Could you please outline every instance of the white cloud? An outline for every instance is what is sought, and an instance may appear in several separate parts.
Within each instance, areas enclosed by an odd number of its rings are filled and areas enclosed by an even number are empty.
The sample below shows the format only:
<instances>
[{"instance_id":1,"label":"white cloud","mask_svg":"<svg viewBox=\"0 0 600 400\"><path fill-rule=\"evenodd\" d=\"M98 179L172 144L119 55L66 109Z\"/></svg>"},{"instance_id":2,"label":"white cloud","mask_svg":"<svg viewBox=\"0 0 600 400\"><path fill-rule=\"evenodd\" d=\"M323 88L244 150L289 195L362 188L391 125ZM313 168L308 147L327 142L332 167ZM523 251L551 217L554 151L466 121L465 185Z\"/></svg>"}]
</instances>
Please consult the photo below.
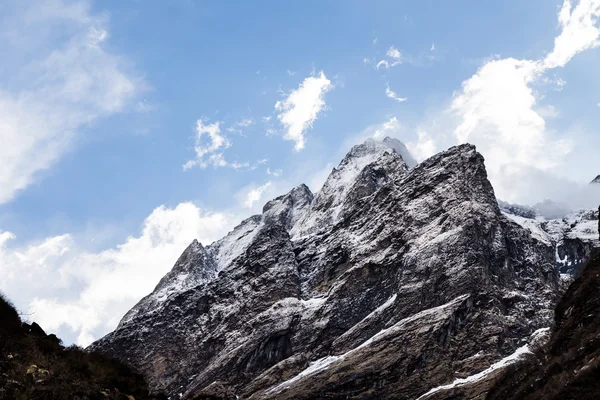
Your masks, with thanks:
<instances>
[{"instance_id":1,"label":"white cloud","mask_svg":"<svg viewBox=\"0 0 600 400\"><path fill-rule=\"evenodd\" d=\"M288 69L287 72L288 75L290 76L294 76L296 72L294 71L292 71Z\"/></svg>"},{"instance_id":2,"label":"white cloud","mask_svg":"<svg viewBox=\"0 0 600 400\"><path fill-rule=\"evenodd\" d=\"M248 119L243 119L237 122L236 125L240 127L248 127L254 124L254 120L250 118L246 118Z\"/></svg>"},{"instance_id":3,"label":"white cloud","mask_svg":"<svg viewBox=\"0 0 600 400\"><path fill-rule=\"evenodd\" d=\"M95 253L88 252L78 246L73 235L56 236L24 247L9 247L10 242L15 236L8 232L0 232L0 287L24 312L33 313L30 318L49 331L59 331L65 339L76 338L77 344L84 345L115 328L120 318L141 298L151 292L162 276L168 272L184 249L196 238L205 246L226 234L240 219L230 214L205 212L190 203L182 203L172 209L162 206L155 209L145 220L141 234L136 237L130 237L123 243L113 248Z\"/></svg>"},{"instance_id":4,"label":"white cloud","mask_svg":"<svg viewBox=\"0 0 600 400\"><path fill-rule=\"evenodd\" d=\"M401 61L402 55L398 49L393 46L391 46L388 50L386 54L389 57L399 62Z\"/></svg>"},{"instance_id":5,"label":"white cloud","mask_svg":"<svg viewBox=\"0 0 600 400\"><path fill-rule=\"evenodd\" d=\"M375 67L378 71L382 66L388 69L403 63L403 57L401 53L398 49L392 46L387 50L386 55L390 60L380 60Z\"/></svg>"},{"instance_id":6,"label":"white cloud","mask_svg":"<svg viewBox=\"0 0 600 400\"><path fill-rule=\"evenodd\" d=\"M559 26L561 27L561 34L555 38L553 51L544 59L544 68L550 68L563 67L577 54L585 50L599 46L600 30L597 25L598 19L600 15L600 0L581 0L573 9L573 3L569 0L565 0L561 9L558 15Z\"/></svg>"},{"instance_id":7,"label":"white cloud","mask_svg":"<svg viewBox=\"0 0 600 400\"><path fill-rule=\"evenodd\" d=\"M404 102L408 99L405 97L399 97L395 92L390 89L389 84L386 84L386 88L385 93L388 98L395 100L398 102Z\"/></svg>"},{"instance_id":8,"label":"white cloud","mask_svg":"<svg viewBox=\"0 0 600 400\"><path fill-rule=\"evenodd\" d=\"M390 117L387 121L381 124L375 125L368 128L363 132L359 138L354 140L356 142L362 142L368 137L372 137L376 139L383 139L388 136L392 137L394 136L398 136L401 126L399 122L396 117Z\"/></svg>"},{"instance_id":9,"label":"white cloud","mask_svg":"<svg viewBox=\"0 0 600 400\"><path fill-rule=\"evenodd\" d=\"M281 169L272 170L269 168L268 167L266 171L268 175L273 175L271 176L277 177L281 176L283 172Z\"/></svg>"},{"instance_id":10,"label":"white cloud","mask_svg":"<svg viewBox=\"0 0 600 400\"><path fill-rule=\"evenodd\" d=\"M430 49L430 51L435 51L435 43L432 42Z\"/></svg>"},{"instance_id":11,"label":"white cloud","mask_svg":"<svg viewBox=\"0 0 600 400\"><path fill-rule=\"evenodd\" d=\"M415 142L407 142L406 145L409 151L413 156L416 160L420 162L432 156L437 153L437 149L436 144L434 140L427 132L423 131L418 131L417 135L419 139Z\"/></svg>"},{"instance_id":12,"label":"white cloud","mask_svg":"<svg viewBox=\"0 0 600 400\"><path fill-rule=\"evenodd\" d=\"M327 107L323 96L334 87L331 82L322 71L319 74L307 77L300 85L298 89L294 90L284 99L275 103L275 110L280 113L276 116L286 131L283 139L295 141L295 150L298 151L304 148L305 138L305 131L311 129L320 112L321 112Z\"/></svg>"},{"instance_id":13,"label":"white cloud","mask_svg":"<svg viewBox=\"0 0 600 400\"><path fill-rule=\"evenodd\" d=\"M209 164L218 167L222 167L227 165L222 153L223 150L231 146L230 142L226 137L221 134L220 121L212 123L208 123L203 119L198 119L196 125L196 133L194 150L196 154L196 158L187 162L183 167L184 171L198 165L201 168L206 168Z\"/></svg>"},{"instance_id":14,"label":"white cloud","mask_svg":"<svg viewBox=\"0 0 600 400\"><path fill-rule=\"evenodd\" d=\"M555 40L555 48L543 60L521 60L510 58L489 60L470 78L463 82L461 91L456 94L449 109L459 122L453 133L458 141L474 143L486 158L486 164L498 196L508 201L520 201L525 195L507 176L515 176L515 170L526 172L530 175L535 171L551 175L555 174L556 168L562 165L573 146L572 141L558 135L548 128L546 118L554 118L559 112L552 106L538 104L542 95L531 87L535 84L550 83L561 87L566 83L561 79L550 80L544 75L553 68L565 66L572 57L583 50L598 46L598 30L596 26L600 5L600 1L583 0L574 7L566 0L559 14L559 22L562 30ZM528 192L541 193L545 191L540 187L530 188ZM541 184L550 179L532 181Z\"/></svg>"},{"instance_id":15,"label":"white cloud","mask_svg":"<svg viewBox=\"0 0 600 400\"><path fill-rule=\"evenodd\" d=\"M250 209L259 201L263 198L266 190L271 187L272 183L270 180L263 185L249 190L243 195L243 203L242 203L244 207Z\"/></svg>"},{"instance_id":16,"label":"white cloud","mask_svg":"<svg viewBox=\"0 0 600 400\"><path fill-rule=\"evenodd\" d=\"M39 172L51 167L73 146L74 140L87 125L100 118L134 108L138 94L146 87L143 80L135 76L128 66L130 62L104 48L109 36L107 16L92 14L88 2L77 2L53 0L23 3L12 1L3 4L9 16L0 21L0 51L3 55L3 65L0 75L0 157L3 165L0 174L0 204L11 200L18 191L22 190L35 181Z\"/></svg>"},{"instance_id":17,"label":"white cloud","mask_svg":"<svg viewBox=\"0 0 600 400\"><path fill-rule=\"evenodd\" d=\"M379 68L383 66L384 67L387 69L391 68L390 67L390 64L385 60L380 60L376 65L376 69L379 70Z\"/></svg>"}]
</instances>

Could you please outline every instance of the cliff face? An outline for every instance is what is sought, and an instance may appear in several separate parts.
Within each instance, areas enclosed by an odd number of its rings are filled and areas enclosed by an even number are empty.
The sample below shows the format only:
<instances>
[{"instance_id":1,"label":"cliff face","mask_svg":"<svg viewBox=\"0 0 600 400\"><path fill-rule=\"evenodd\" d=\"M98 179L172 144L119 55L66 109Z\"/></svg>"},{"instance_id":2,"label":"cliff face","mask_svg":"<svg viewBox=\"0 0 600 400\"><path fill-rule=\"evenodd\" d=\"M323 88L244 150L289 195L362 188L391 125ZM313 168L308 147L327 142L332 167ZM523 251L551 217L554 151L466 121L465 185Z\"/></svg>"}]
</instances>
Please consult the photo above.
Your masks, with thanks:
<instances>
[{"instance_id":1,"label":"cliff face","mask_svg":"<svg viewBox=\"0 0 600 400\"><path fill-rule=\"evenodd\" d=\"M540 348L525 360L507 371L490 392L488 399L516 400L533 399L555 400L571 399L588 400L600 398L600 320L598 316L600 309L600 253L596 254L569 288L557 306L555 316L555 325L548 343Z\"/></svg>"},{"instance_id":2,"label":"cliff face","mask_svg":"<svg viewBox=\"0 0 600 400\"><path fill-rule=\"evenodd\" d=\"M368 141L353 148L329 177L320 192L314 196L304 184L265 205L262 214L248 218L225 237L206 248L194 241L159 285L124 317L117 329L90 347L116 357L144 373L153 389L188 398L314 399L321 398L378 398L415 399L438 387L482 371L526 344L536 330L550 326L555 302L560 290L555 247L502 214L486 174L483 157L469 144L449 149L411 168L403 159L399 142L389 139L383 142Z\"/></svg>"}]
</instances>

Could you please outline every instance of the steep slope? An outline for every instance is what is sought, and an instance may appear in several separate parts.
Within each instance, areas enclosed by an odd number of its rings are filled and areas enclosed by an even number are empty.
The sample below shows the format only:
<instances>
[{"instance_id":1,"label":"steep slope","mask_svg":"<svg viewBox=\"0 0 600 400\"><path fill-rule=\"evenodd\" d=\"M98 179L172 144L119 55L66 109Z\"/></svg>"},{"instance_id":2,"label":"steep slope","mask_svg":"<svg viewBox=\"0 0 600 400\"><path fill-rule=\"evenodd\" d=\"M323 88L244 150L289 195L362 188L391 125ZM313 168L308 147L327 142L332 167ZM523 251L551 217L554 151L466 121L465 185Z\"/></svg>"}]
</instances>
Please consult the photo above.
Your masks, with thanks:
<instances>
[{"instance_id":1,"label":"steep slope","mask_svg":"<svg viewBox=\"0 0 600 400\"><path fill-rule=\"evenodd\" d=\"M60 340L53 334L47 335L39 325L34 322L30 324L22 322L16 310L5 298L0 295L0 400L27 399L45 400L62 399L102 400L167 399L163 396L150 396L145 382L142 376L135 373L119 362L97 353L88 353L76 347L63 348Z\"/></svg>"},{"instance_id":2,"label":"steep slope","mask_svg":"<svg viewBox=\"0 0 600 400\"><path fill-rule=\"evenodd\" d=\"M549 342L540 348L523 362L517 364L510 368L492 389L487 399L516 400L567 400L571 399L588 400L600 398L600 320L597 316L600 311L600 254L597 253L583 270L581 274L568 289L556 308L555 325Z\"/></svg>"},{"instance_id":3,"label":"steep slope","mask_svg":"<svg viewBox=\"0 0 600 400\"><path fill-rule=\"evenodd\" d=\"M185 254L155 291L130 310L117 329L91 347L117 357L145 374L152 388L188 398L314 399L319 398L387 398L414 399L435 387L484 370L524 344L535 330L549 326L559 286L553 247L502 215L486 174L483 157L470 144L454 147L410 168L396 149L401 149L394 140L369 141L354 147L331 174L316 197L303 185L266 204L262 214L245 220L223 239L205 248L193 243L195 258ZM189 268L180 266L191 260Z\"/></svg>"},{"instance_id":4,"label":"steep slope","mask_svg":"<svg viewBox=\"0 0 600 400\"><path fill-rule=\"evenodd\" d=\"M574 275L583 264L588 260L594 249L600 248L600 241L598 237L598 210L581 210L556 219L548 219L537 216L535 211L529 208L500 202L501 209L508 218L530 231L532 235L541 241L555 248L556 258L556 264L561 274Z\"/></svg>"},{"instance_id":5,"label":"steep slope","mask_svg":"<svg viewBox=\"0 0 600 400\"><path fill-rule=\"evenodd\" d=\"M600 184L600 175L599 175L590 183L593 183Z\"/></svg>"}]
</instances>

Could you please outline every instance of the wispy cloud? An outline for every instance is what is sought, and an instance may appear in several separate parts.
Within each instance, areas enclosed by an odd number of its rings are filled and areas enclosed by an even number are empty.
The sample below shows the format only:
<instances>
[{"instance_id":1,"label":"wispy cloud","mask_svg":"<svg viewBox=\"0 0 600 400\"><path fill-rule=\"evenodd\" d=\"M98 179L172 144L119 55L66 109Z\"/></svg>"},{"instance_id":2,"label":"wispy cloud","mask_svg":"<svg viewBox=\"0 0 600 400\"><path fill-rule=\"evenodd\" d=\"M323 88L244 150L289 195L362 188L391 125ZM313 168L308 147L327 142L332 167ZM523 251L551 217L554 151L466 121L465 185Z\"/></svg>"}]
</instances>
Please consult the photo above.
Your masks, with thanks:
<instances>
[{"instance_id":1,"label":"wispy cloud","mask_svg":"<svg viewBox=\"0 0 600 400\"><path fill-rule=\"evenodd\" d=\"M220 128L221 122L207 123L206 119L199 119L196 123L196 133L194 149L195 153L195 159L189 161L184 164L183 169L187 170L195 166L202 168L206 168L209 164L218 167L222 167L228 165L221 152L231 146L231 142L222 134Z\"/></svg>"},{"instance_id":2,"label":"wispy cloud","mask_svg":"<svg viewBox=\"0 0 600 400\"><path fill-rule=\"evenodd\" d=\"M85 126L98 119L130 109L135 111L136 98L148 85L130 69L130 61L105 48L109 37L108 18L104 15L95 15L87 2L54 1L32 1L24 5L20 2L10 1L3 5L10 16L0 22L0 50L3 55L3 69L0 73L0 154L3 164L0 174L0 204L11 200L15 194L35 181L37 173L54 165L73 145L75 138L81 134Z\"/></svg>"},{"instance_id":3,"label":"wispy cloud","mask_svg":"<svg viewBox=\"0 0 600 400\"><path fill-rule=\"evenodd\" d=\"M408 98L404 97L399 97L395 92L391 90L388 83L387 85L386 83L386 88L385 93L387 97L394 100L398 102L403 102L407 101Z\"/></svg>"},{"instance_id":4,"label":"wispy cloud","mask_svg":"<svg viewBox=\"0 0 600 400\"><path fill-rule=\"evenodd\" d=\"M280 169L272 170L269 168L268 167L266 171L268 175L271 175L275 177L280 177L282 175L283 171Z\"/></svg>"},{"instance_id":5,"label":"wispy cloud","mask_svg":"<svg viewBox=\"0 0 600 400\"><path fill-rule=\"evenodd\" d=\"M284 139L294 141L296 151L303 149L305 144L305 131L311 129L318 116L326 107L324 97L327 92L333 89L333 85L321 70L320 73L305 78L298 88L290 92L283 100L279 101L275 104L275 109L278 113L277 118L284 128L285 132Z\"/></svg>"},{"instance_id":6,"label":"wispy cloud","mask_svg":"<svg viewBox=\"0 0 600 400\"><path fill-rule=\"evenodd\" d=\"M244 195L243 206L246 208L252 208L257 202L261 200L265 191L272 185L272 181L267 181L264 185L251 189Z\"/></svg>"},{"instance_id":7,"label":"wispy cloud","mask_svg":"<svg viewBox=\"0 0 600 400\"><path fill-rule=\"evenodd\" d=\"M389 59L382 59L376 63L375 67L378 71L382 67L389 69L403 63L403 57L401 53L398 49L392 46L387 50L386 55Z\"/></svg>"}]
</instances>

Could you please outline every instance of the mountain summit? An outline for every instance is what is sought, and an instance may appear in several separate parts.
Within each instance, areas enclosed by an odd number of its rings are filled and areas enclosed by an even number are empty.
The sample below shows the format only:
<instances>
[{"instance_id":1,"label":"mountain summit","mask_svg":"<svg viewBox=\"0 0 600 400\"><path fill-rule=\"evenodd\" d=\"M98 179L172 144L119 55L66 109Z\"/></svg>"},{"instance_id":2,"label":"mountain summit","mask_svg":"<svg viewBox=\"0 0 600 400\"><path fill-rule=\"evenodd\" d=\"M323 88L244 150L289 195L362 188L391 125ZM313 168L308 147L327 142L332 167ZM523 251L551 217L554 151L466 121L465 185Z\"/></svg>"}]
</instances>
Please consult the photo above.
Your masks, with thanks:
<instances>
[{"instance_id":1,"label":"mountain summit","mask_svg":"<svg viewBox=\"0 0 600 400\"><path fill-rule=\"evenodd\" d=\"M153 292L127 313L116 330L93 344L91 348L115 357L142 372L154 390L163 390L174 397L205 399L299 399L332 398L424 399L459 390L463 385L447 386L459 378L473 377L504 359L514 359L539 329L551 326L555 302L562 289L556 264L556 243L534 235L531 229L508 218L499 207L485 170L484 159L471 144L456 146L417 165L401 142L391 139L369 140L352 148L327 179L322 189L315 196L304 184L264 205L263 213L244 220L224 238L206 247L194 241ZM487 380L477 380L479 391L486 391Z\"/></svg>"}]
</instances>

